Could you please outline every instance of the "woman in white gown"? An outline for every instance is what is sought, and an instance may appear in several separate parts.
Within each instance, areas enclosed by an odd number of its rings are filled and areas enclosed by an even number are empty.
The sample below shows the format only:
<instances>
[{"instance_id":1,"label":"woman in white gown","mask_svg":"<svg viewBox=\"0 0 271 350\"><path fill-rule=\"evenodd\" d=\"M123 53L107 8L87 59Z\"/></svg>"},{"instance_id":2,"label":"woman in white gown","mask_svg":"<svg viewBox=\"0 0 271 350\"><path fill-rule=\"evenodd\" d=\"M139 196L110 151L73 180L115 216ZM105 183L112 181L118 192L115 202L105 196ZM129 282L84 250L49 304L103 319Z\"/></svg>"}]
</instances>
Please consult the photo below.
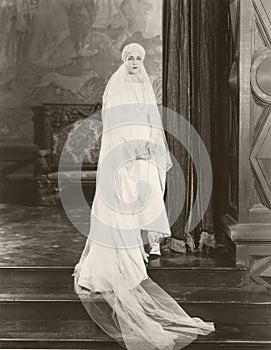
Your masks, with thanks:
<instances>
[{"instance_id":1,"label":"woman in white gown","mask_svg":"<svg viewBox=\"0 0 271 350\"><path fill-rule=\"evenodd\" d=\"M171 168L172 164L160 116L152 86L143 64L145 49L137 43L126 45L122 53L122 64L109 81L104 92L102 112L103 130L97 173L96 190L91 210L89 235L83 252L74 272L74 282L75 290L92 319L108 334L129 350L164 350L181 349L193 341L199 334L206 335L215 329L213 323L207 323L198 318L192 318L160 287L148 277L145 264L148 260L142 237L142 230L148 231L151 241L155 236L156 242L171 234L163 198L167 171Z\"/></svg>"}]
</instances>

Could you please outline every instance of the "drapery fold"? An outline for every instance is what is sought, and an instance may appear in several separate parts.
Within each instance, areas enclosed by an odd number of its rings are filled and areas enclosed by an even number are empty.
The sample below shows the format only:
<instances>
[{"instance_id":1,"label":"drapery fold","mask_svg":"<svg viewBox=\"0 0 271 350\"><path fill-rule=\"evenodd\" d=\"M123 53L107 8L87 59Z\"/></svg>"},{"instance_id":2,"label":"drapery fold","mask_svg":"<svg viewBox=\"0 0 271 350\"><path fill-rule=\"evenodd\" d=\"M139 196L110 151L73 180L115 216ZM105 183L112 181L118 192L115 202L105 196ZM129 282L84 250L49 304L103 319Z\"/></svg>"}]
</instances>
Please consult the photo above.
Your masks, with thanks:
<instances>
[{"instance_id":1,"label":"drapery fold","mask_svg":"<svg viewBox=\"0 0 271 350\"><path fill-rule=\"evenodd\" d=\"M163 18L163 105L177 112L191 124L201 137L209 153L212 163L215 193L213 192L207 211L199 224L191 233L196 242L202 231L212 232L216 231L214 216L220 213L221 194L217 185L221 176L219 160L219 149L221 130L221 118L226 118L225 100L227 96L227 46L228 0L223 0L164 0ZM203 174L196 171L190 156L182 145L172 135L166 134L170 150L180 164L186 180L186 199L184 208L178 219L172 227L172 237L189 243L190 237L185 234L184 229L193 205L198 185L204 190L204 182L200 184ZM167 198L168 205L167 209L169 214L175 203L174 194L175 179L171 178L169 173L167 181L167 195L173 198ZM177 124L173 125L174 121L167 119L166 124L169 130L178 128ZM194 142L191 147L200 155L200 146ZM182 135L182 129L178 133L189 141L190 135ZM200 211L202 204L199 200L197 209Z\"/></svg>"}]
</instances>

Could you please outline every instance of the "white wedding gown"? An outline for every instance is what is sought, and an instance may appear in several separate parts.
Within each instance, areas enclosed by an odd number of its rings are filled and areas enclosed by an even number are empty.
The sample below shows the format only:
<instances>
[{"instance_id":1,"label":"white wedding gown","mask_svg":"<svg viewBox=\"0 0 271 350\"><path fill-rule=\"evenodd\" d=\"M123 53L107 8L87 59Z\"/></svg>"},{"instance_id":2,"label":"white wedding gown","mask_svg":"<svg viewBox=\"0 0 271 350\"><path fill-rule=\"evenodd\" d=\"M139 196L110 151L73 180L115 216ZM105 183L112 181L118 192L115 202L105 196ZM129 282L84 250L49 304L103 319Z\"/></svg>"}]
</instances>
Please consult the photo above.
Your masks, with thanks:
<instances>
[{"instance_id":1,"label":"white wedding gown","mask_svg":"<svg viewBox=\"0 0 271 350\"><path fill-rule=\"evenodd\" d=\"M96 191L91 211L90 226L90 233L80 260L74 270L74 282L75 290L92 319L108 334L129 350L166 350L181 349L193 341L200 334L205 335L214 330L214 325L197 318L192 318L160 287L148 277L143 257L144 251L141 229L160 232L162 236L169 236L171 232L163 200L166 174L148 159L135 159L125 163L115 174L115 182L111 181L113 176L110 167L117 162L121 152L135 152L137 147L129 147L126 141L137 140L139 134L142 139L148 140L149 134L149 129L140 125L124 124L115 129L108 126L109 132L103 133L97 173L97 180ZM115 209L113 204L117 204L122 200L131 204L129 212ZM137 185L142 178L151 185L151 193L149 197L148 187L142 187L140 192ZM148 201L143 210L132 210L135 203L146 203L146 197ZM108 203L105 197L111 192L113 203ZM108 123L113 120L112 115L107 120L105 112L103 123ZM111 159L106 161L106 157L111 150L112 154ZM101 167L103 161L108 162L108 167ZM117 153L112 152L115 147L120 147ZM133 85L135 89L140 88L137 83ZM142 151L142 143L137 148ZM142 118L147 117L142 113Z\"/></svg>"}]
</instances>

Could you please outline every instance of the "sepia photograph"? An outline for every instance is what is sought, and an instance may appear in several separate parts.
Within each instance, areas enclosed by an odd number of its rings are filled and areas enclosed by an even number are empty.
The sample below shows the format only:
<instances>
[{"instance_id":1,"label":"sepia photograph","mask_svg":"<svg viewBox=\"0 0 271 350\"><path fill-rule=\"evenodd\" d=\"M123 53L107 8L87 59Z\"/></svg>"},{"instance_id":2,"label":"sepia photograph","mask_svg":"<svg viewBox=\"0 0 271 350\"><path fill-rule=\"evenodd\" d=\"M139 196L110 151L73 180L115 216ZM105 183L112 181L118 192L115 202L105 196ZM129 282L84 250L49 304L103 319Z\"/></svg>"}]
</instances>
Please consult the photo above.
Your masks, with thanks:
<instances>
[{"instance_id":1,"label":"sepia photograph","mask_svg":"<svg viewBox=\"0 0 271 350\"><path fill-rule=\"evenodd\" d=\"M0 0L0 321L0 349L147 350L271 350L271 0Z\"/></svg>"}]
</instances>

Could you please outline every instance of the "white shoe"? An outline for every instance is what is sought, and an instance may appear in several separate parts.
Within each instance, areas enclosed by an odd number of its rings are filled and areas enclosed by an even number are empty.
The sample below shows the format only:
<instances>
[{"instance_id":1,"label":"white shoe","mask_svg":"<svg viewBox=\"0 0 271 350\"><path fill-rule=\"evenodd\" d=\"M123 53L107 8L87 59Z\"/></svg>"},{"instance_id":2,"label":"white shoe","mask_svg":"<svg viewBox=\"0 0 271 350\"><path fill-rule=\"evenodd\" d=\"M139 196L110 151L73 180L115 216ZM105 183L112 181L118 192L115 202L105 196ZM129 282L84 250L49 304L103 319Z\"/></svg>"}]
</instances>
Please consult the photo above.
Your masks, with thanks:
<instances>
[{"instance_id":1,"label":"white shoe","mask_svg":"<svg viewBox=\"0 0 271 350\"><path fill-rule=\"evenodd\" d=\"M149 254L152 255L156 255L161 256L160 245L160 243L158 242L152 242L154 243L150 243L150 245L151 249Z\"/></svg>"}]
</instances>

